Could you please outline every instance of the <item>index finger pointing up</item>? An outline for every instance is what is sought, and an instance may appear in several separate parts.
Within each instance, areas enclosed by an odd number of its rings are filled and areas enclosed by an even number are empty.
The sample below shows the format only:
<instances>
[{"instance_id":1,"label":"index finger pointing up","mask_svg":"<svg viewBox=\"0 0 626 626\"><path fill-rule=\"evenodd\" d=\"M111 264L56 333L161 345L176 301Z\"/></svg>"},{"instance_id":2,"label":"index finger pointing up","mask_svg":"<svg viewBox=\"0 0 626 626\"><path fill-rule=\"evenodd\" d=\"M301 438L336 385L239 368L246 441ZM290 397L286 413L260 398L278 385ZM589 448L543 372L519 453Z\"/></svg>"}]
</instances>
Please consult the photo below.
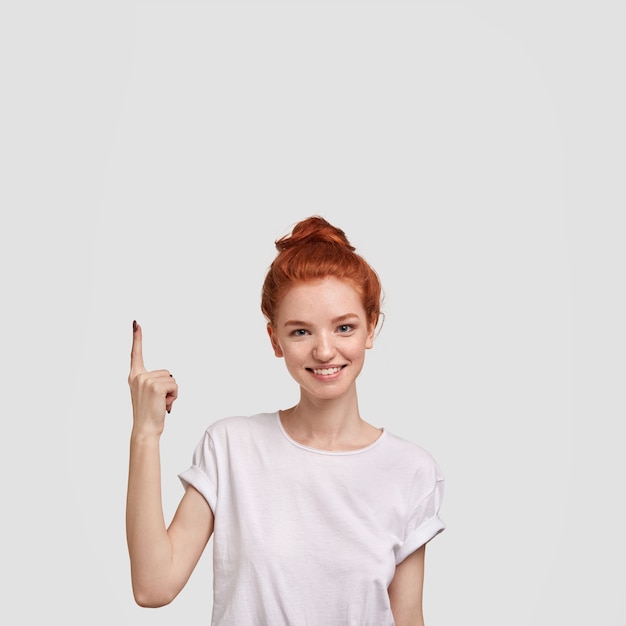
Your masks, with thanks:
<instances>
[{"instance_id":1,"label":"index finger pointing up","mask_svg":"<svg viewBox=\"0 0 626 626\"><path fill-rule=\"evenodd\" d=\"M139 324L135 321L133 321L133 337L131 353L131 372L137 373L146 371L144 364L142 350L142 330Z\"/></svg>"}]
</instances>

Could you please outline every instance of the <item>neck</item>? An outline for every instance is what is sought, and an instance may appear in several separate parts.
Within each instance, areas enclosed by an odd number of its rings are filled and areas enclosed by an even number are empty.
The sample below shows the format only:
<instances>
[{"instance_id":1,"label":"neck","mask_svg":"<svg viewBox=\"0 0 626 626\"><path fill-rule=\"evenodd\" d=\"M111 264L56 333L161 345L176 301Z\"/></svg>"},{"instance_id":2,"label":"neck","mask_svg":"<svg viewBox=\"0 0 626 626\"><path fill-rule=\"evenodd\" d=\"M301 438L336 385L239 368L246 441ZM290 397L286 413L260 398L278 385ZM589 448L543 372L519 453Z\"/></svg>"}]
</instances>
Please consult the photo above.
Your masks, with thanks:
<instances>
[{"instance_id":1,"label":"neck","mask_svg":"<svg viewBox=\"0 0 626 626\"><path fill-rule=\"evenodd\" d=\"M380 434L380 430L364 422L360 417L356 395L330 400L322 400L315 398L311 398L302 394L299 402L293 407L279 413L284 428L291 438L309 447L327 450L349 450L361 448L371 444Z\"/></svg>"}]
</instances>

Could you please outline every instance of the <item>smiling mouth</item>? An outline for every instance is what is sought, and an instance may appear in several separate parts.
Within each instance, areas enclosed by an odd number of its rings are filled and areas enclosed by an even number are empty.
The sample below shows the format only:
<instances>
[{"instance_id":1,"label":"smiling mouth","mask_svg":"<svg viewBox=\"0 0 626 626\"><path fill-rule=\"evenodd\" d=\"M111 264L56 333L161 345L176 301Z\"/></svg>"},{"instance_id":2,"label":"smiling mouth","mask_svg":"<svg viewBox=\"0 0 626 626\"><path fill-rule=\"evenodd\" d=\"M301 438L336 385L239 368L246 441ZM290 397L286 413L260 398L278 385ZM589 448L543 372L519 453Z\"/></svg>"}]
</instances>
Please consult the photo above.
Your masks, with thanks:
<instances>
[{"instance_id":1,"label":"smiling mouth","mask_svg":"<svg viewBox=\"0 0 626 626\"><path fill-rule=\"evenodd\" d=\"M317 375L324 376L329 376L335 374L341 370L345 366L337 366L339 367L321 368L306 368L313 373Z\"/></svg>"}]
</instances>

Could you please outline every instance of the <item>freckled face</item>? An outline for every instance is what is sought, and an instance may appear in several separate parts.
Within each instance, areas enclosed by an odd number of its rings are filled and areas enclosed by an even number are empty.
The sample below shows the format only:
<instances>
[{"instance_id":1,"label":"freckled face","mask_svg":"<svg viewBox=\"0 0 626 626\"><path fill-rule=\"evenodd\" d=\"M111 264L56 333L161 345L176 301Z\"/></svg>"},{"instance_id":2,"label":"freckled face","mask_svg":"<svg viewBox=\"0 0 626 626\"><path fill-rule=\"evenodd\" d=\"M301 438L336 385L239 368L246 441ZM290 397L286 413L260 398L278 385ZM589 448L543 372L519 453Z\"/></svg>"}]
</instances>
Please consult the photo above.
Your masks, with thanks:
<instances>
[{"instance_id":1,"label":"freckled face","mask_svg":"<svg viewBox=\"0 0 626 626\"><path fill-rule=\"evenodd\" d=\"M303 392L322 398L338 397L351 390L364 364L365 350L372 347L374 328L367 320L360 296L349 283L332 277L328 277L319 281L295 285L285 295L279 305L274 326L268 325L268 331L276 357L284 357L286 366L291 375L299 384Z\"/></svg>"}]
</instances>

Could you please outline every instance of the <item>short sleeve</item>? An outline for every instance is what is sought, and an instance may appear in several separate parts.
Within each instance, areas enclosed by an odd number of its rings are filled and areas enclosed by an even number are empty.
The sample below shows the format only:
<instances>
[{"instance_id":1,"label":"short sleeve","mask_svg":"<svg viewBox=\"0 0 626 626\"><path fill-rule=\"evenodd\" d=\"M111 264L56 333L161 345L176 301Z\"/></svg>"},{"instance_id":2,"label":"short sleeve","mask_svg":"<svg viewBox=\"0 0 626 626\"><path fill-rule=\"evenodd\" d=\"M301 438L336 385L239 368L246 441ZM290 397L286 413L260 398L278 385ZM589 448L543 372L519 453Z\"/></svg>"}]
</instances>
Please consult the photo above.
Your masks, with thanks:
<instances>
[{"instance_id":1,"label":"short sleeve","mask_svg":"<svg viewBox=\"0 0 626 626\"><path fill-rule=\"evenodd\" d=\"M193 454L191 466L186 470L178 475L182 484L185 489L190 485L200 492L206 500L214 513L215 513L217 502L217 494L218 476L217 461L213 441L209 433L205 432L204 436L197 445Z\"/></svg>"},{"instance_id":2,"label":"short sleeve","mask_svg":"<svg viewBox=\"0 0 626 626\"><path fill-rule=\"evenodd\" d=\"M405 531L404 542L396 549L396 564L398 564L445 529L446 525L439 516L439 512L444 492L444 479L437 465L433 461L433 466L429 472L419 472L415 479L412 494L414 500L409 509ZM425 485L428 490L426 495L422 496ZM424 474L430 474L429 478L425 478Z\"/></svg>"}]
</instances>

